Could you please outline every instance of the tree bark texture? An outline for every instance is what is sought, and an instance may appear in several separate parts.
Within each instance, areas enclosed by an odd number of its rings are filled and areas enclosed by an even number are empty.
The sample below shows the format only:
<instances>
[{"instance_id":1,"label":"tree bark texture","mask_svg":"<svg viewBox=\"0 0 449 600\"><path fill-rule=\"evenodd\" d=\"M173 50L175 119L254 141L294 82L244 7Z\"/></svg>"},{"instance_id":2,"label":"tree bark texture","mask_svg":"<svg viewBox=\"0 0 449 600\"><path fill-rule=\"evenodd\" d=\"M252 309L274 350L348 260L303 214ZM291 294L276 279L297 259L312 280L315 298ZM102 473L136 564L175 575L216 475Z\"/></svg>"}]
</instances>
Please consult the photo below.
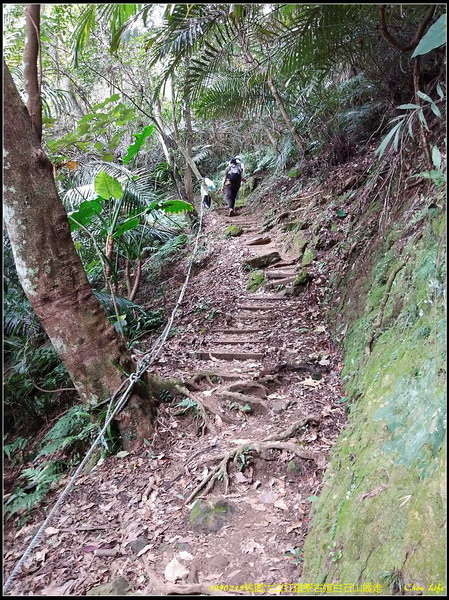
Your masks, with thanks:
<instances>
[{"instance_id":1,"label":"tree bark texture","mask_svg":"<svg viewBox=\"0 0 449 600\"><path fill-rule=\"evenodd\" d=\"M185 100L183 112L184 115L186 140L185 151L187 157L192 158L192 127L190 107L188 100ZM184 183L186 191L188 202L193 203L193 183L192 170L188 161L186 161L186 166L184 178Z\"/></svg>"},{"instance_id":2,"label":"tree bark texture","mask_svg":"<svg viewBox=\"0 0 449 600\"><path fill-rule=\"evenodd\" d=\"M68 371L82 401L92 406L107 398L119 387L127 374L135 372L135 365L124 344L118 337L92 290L72 241L66 212L57 192L53 178L52 166L42 150L38 136L32 125L30 116L18 93L8 69L4 63L4 220L10 241L20 282L35 312ZM117 419L125 448L130 449L137 447L154 433L154 404L143 382L137 382L127 404Z\"/></svg>"},{"instance_id":3,"label":"tree bark texture","mask_svg":"<svg viewBox=\"0 0 449 600\"><path fill-rule=\"evenodd\" d=\"M25 22L26 40L24 52L24 88L27 95L27 106L33 127L38 136L39 142L42 137L42 118L40 80L39 72L40 38L40 4L32 4L27 6L25 11L26 17Z\"/></svg>"},{"instance_id":4,"label":"tree bark texture","mask_svg":"<svg viewBox=\"0 0 449 600\"><path fill-rule=\"evenodd\" d=\"M295 127L290 117L287 112L283 102L278 91L276 87L271 79L267 79L267 83L284 121L292 136L299 151L301 156L304 158L305 154L304 144L298 133L296 132Z\"/></svg>"}]
</instances>

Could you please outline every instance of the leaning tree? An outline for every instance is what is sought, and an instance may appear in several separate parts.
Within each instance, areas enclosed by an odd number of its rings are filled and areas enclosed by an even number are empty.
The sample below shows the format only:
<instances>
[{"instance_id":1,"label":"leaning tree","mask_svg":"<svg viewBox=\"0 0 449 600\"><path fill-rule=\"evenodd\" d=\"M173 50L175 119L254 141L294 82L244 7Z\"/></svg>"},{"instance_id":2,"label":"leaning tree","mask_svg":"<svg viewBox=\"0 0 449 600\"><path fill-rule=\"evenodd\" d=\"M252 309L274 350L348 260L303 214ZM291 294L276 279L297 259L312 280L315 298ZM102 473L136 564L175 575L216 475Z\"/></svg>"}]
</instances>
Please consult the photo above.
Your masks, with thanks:
<instances>
[{"instance_id":1,"label":"leaning tree","mask_svg":"<svg viewBox=\"0 0 449 600\"><path fill-rule=\"evenodd\" d=\"M67 215L56 189L52 166L42 149L39 133L22 101L8 69L4 63L4 222L10 240L18 275L23 289L57 352L66 366L82 401L92 406L100 403L113 394L122 384L127 375L135 371L136 367L124 343L120 338L94 295L71 237ZM149 378L145 377L135 383L127 404L117 418L124 447L128 449L136 448L154 433L155 404L148 387Z\"/></svg>"}]
</instances>

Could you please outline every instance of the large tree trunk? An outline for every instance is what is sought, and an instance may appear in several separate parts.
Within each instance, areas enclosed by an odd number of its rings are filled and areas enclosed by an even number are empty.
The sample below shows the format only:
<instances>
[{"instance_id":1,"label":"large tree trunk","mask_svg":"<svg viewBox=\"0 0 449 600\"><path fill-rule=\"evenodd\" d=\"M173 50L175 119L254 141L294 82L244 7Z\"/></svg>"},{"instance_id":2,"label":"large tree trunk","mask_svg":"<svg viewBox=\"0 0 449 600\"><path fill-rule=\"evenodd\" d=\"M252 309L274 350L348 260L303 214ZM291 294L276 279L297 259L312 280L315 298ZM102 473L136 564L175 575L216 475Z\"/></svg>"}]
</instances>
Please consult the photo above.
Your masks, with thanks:
<instances>
[{"instance_id":1,"label":"large tree trunk","mask_svg":"<svg viewBox=\"0 0 449 600\"><path fill-rule=\"evenodd\" d=\"M52 174L52 166L42 150L37 133L33 128L29 114L16 89L8 69L4 63L4 220L11 243L18 275L23 288L52 343L64 363L83 402L94 405L107 398L117 389L125 378L122 372L131 373L135 371L135 365L122 341L118 337L93 293L71 238L66 211L58 196ZM130 399L118 418L124 447L128 449L136 448L154 433L153 421L155 413L154 404L142 382L135 385Z\"/></svg>"}]
</instances>

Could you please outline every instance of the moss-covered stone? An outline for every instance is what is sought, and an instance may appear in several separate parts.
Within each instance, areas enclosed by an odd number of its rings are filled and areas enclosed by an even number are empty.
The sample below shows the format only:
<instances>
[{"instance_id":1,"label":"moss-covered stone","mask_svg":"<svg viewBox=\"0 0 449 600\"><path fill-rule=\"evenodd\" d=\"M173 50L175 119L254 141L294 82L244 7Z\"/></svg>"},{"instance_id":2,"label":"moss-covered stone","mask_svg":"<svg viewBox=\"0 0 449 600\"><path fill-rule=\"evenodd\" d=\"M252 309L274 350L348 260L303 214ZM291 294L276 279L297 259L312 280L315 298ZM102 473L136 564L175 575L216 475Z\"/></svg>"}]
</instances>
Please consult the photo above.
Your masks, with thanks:
<instances>
[{"instance_id":1,"label":"moss-covered stone","mask_svg":"<svg viewBox=\"0 0 449 600\"><path fill-rule=\"evenodd\" d=\"M244 266L254 269L258 269L267 267L281 261L281 257L278 252L274 251L267 254L253 257L244 261Z\"/></svg>"},{"instance_id":2,"label":"moss-covered stone","mask_svg":"<svg viewBox=\"0 0 449 600\"><path fill-rule=\"evenodd\" d=\"M301 263L304 267L312 263L315 258L315 253L312 249L308 248L306 248L302 257Z\"/></svg>"},{"instance_id":3,"label":"moss-covered stone","mask_svg":"<svg viewBox=\"0 0 449 600\"><path fill-rule=\"evenodd\" d=\"M295 278L292 284L292 293L295 297L305 290L312 279L311 275L305 271L301 271Z\"/></svg>"},{"instance_id":4,"label":"moss-covered stone","mask_svg":"<svg viewBox=\"0 0 449 600\"><path fill-rule=\"evenodd\" d=\"M86 592L86 596L95 595L115 596L119 596L128 595L127 593L130 588L129 582L122 577L112 581L92 588Z\"/></svg>"},{"instance_id":5,"label":"moss-covered stone","mask_svg":"<svg viewBox=\"0 0 449 600\"><path fill-rule=\"evenodd\" d=\"M298 232L293 238L291 245L293 251L299 255L297 256L302 256L306 247L308 243L308 241L301 232Z\"/></svg>"},{"instance_id":6,"label":"moss-covered stone","mask_svg":"<svg viewBox=\"0 0 449 600\"><path fill-rule=\"evenodd\" d=\"M201 500L197 500L190 511L189 518L190 523L194 530L206 532L206 533L218 531L226 522L228 516L235 511L235 507L230 503L221 499L216 500L209 500L205 501Z\"/></svg>"},{"instance_id":7,"label":"moss-covered stone","mask_svg":"<svg viewBox=\"0 0 449 600\"><path fill-rule=\"evenodd\" d=\"M243 230L241 227L234 225L230 225L226 227L225 232L225 236L228 237L236 237L240 236L243 232Z\"/></svg>"},{"instance_id":8,"label":"moss-covered stone","mask_svg":"<svg viewBox=\"0 0 449 600\"><path fill-rule=\"evenodd\" d=\"M246 289L250 292L256 292L265 282L265 277L263 271L257 270L250 273L247 284Z\"/></svg>"}]
</instances>

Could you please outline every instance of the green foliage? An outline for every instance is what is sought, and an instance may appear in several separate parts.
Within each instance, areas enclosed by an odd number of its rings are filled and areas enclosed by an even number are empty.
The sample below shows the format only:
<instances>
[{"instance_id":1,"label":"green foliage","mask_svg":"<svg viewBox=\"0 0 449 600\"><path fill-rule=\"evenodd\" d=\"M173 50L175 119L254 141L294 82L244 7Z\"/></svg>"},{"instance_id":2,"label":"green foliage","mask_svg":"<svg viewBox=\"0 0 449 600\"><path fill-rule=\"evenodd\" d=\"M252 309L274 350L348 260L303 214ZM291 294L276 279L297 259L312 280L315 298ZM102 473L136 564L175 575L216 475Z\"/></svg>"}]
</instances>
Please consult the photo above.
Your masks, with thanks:
<instances>
[{"instance_id":1,"label":"green foliage","mask_svg":"<svg viewBox=\"0 0 449 600\"><path fill-rule=\"evenodd\" d=\"M22 485L17 487L4 503L5 517L8 519L18 515L23 515L27 516L34 507L43 500L48 493L61 478L63 474L58 464L51 462L45 462L35 467L24 469L19 478L26 482Z\"/></svg>"},{"instance_id":2,"label":"green foliage","mask_svg":"<svg viewBox=\"0 0 449 600\"><path fill-rule=\"evenodd\" d=\"M389 123L395 123L393 127L383 139L381 143L376 150L376 155L381 158L387 147L391 144L396 152L400 142L407 129L409 136L414 140L414 135L413 128L418 119L427 131L430 131L424 112L424 108L429 108L438 118L442 118L441 111L433 99L424 93L418 90L417 94L425 103L423 106L415 103L404 104L397 107L399 109L409 111L404 114L393 118ZM444 98L444 92L438 83L437 90L440 100Z\"/></svg>"},{"instance_id":3,"label":"green foliage","mask_svg":"<svg viewBox=\"0 0 449 600\"><path fill-rule=\"evenodd\" d=\"M72 50L74 63L77 64L81 53L86 47L91 33L95 28L99 21L105 21L110 24L113 38L113 48L116 49L122 33L123 33L123 25L134 19L136 13L140 16L143 4L107 4L105 5L91 4L86 7L81 15L73 37L73 45ZM144 7L144 11L148 11L148 7Z\"/></svg>"},{"instance_id":4,"label":"green foliage","mask_svg":"<svg viewBox=\"0 0 449 600\"><path fill-rule=\"evenodd\" d=\"M285 556L293 558L293 562L296 564L300 564L300 563L304 562L303 553L303 548L301 547L292 547L287 549L284 553Z\"/></svg>"},{"instance_id":5,"label":"green foliage","mask_svg":"<svg viewBox=\"0 0 449 600\"><path fill-rule=\"evenodd\" d=\"M230 411L231 410L237 410L246 414L252 412L252 408L250 404L247 403L243 405L237 402L231 402L229 406Z\"/></svg>"},{"instance_id":6,"label":"green foliage","mask_svg":"<svg viewBox=\"0 0 449 600\"><path fill-rule=\"evenodd\" d=\"M17 461L16 453L20 453L29 445L29 440L25 438L20 436L16 438L13 442L9 444L4 444L9 434L6 434L3 439L3 451L6 456L8 460L12 460L13 462Z\"/></svg>"},{"instance_id":7,"label":"green foliage","mask_svg":"<svg viewBox=\"0 0 449 600\"><path fill-rule=\"evenodd\" d=\"M190 398L185 398L176 404L176 406L179 410L176 414L185 414L190 411L196 416L200 415L200 408L197 402Z\"/></svg>"},{"instance_id":8,"label":"green foliage","mask_svg":"<svg viewBox=\"0 0 449 600\"><path fill-rule=\"evenodd\" d=\"M411 176L412 179L417 177L430 179L434 184L438 188L445 186L447 179L446 174L443 170L444 162L440 151L437 146L432 146L432 161L435 169L429 171L425 171L415 175Z\"/></svg>"},{"instance_id":9,"label":"green foliage","mask_svg":"<svg viewBox=\"0 0 449 600\"><path fill-rule=\"evenodd\" d=\"M116 177L111 176L104 171L100 171L96 176L94 182L94 187L95 191L100 197L104 199L108 199L112 198L117 199L121 198L123 195L123 189L120 183Z\"/></svg>"},{"instance_id":10,"label":"green foliage","mask_svg":"<svg viewBox=\"0 0 449 600\"><path fill-rule=\"evenodd\" d=\"M136 141L128 147L127 152L123 159L123 164L128 164L137 154L142 147L146 139L154 133L155 129L155 125L149 125L143 129L139 134L135 134Z\"/></svg>"},{"instance_id":11,"label":"green foliage","mask_svg":"<svg viewBox=\"0 0 449 600\"><path fill-rule=\"evenodd\" d=\"M80 226L88 226L91 222L95 215L100 215L102 208L101 199L92 200L81 202L77 210L75 211L71 211L68 215L69 219L70 231L72 232L80 228Z\"/></svg>"},{"instance_id":12,"label":"green foliage","mask_svg":"<svg viewBox=\"0 0 449 600\"><path fill-rule=\"evenodd\" d=\"M135 108L130 108L124 103L120 101L120 94L114 94L101 102L94 105L91 112L83 116L79 121L75 129L58 139L48 139L47 144L51 154L53 162L62 163L70 158L70 154L77 155L81 152L91 152L106 160L112 160L114 152L120 143L128 125L135 117Z\"/></svg>"},{"instance_id":13,"label":"green foliage","mask_svg":"<svg viewBox=\"0 0 449 600\"><path fill-rule=\"evenodd\" d=\"M412 58L426 54L434 49L443 45L446 43L447 35L446 14L442 14L439 18L429 29L423 37L414 51L412 55Z\"/></svg>"},{"instance_id":14,"label":"green foliage","mask_svg":"<svg viewBox=\"0 0 449 600\"><path fill-rule=\"evenodd\" d=\"M96 427L91 421L91 417L83 405L76 405L69 409L63 417L61 417L45 436L42 441L42 447L36 456L36 458L56 453L75 443L88 440Z\"/></svg>"}]
</instances>

